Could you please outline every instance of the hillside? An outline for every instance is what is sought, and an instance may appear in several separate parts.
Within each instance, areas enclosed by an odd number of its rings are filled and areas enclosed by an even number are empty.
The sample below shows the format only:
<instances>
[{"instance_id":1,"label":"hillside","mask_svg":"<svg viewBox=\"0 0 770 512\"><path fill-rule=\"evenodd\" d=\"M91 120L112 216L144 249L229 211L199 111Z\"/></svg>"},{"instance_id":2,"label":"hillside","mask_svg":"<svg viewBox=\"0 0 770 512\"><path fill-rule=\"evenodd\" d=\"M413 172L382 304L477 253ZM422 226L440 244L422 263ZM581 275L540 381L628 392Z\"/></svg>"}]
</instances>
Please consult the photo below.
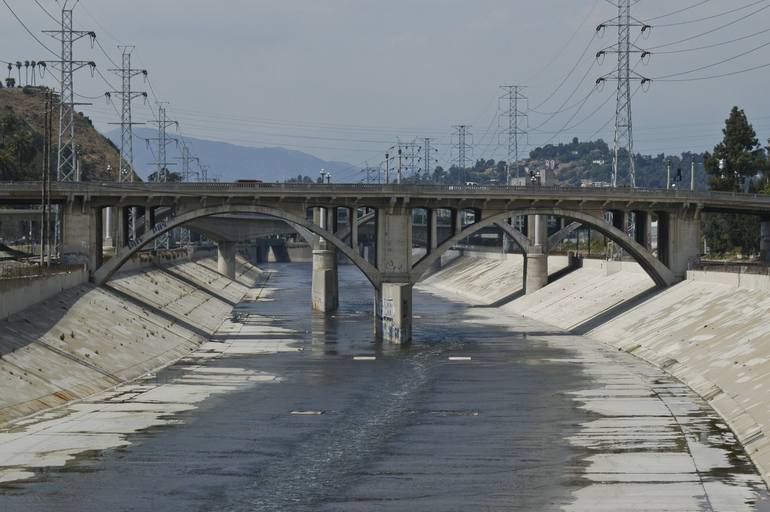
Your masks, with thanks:
<instances>
[{"instance_id":1,"label":"hillside","mask_svg":"<svg viewBox=\"0 0 770 512\"><path fill-rule=\"evenodd\" d=\"M545 146L537 148L530 153L530 159L526 165L534 169L548 168L549 183L559 183L565 185L580 186L583 181L598 182L609 182L612 172L613 153L607 143L600 139L596 141L582 142L575 138L571 143ZM635 159L636 169L636 182L638 187L661 188L666 187L667 161L671 160L672 180L676 178L678 168L682 171L682 186L689 186L691 161L696 161L696 189L707 189L707 178L702 168L703 154L684 153L678 156L661 154L654 156L637 154ZM627 159L621 158L620 177L627 176Z\"/></svg>"},{"instance_id":2,"label":"hillside","mask_svg":"<svg viewBox=\"0 0 770 512\"><path fill-rule=\"evenodd\" d=\"M9 180L40 179L43 159L43 146L45 97L47 89L40 87L26 87L22 88L0 88L0 180ZM78 112L76 116L75 126L82 177L84 181L115 180L115 174L107 171L109 165L113 170L118 168L119 152L113 143L99 133L88 118ZM52 163L52 171L55 172L56 162L56 142L58 138L58 104L54 108Z\"/></svg>"},{"instance_id":3,"label":"hillside","mask_svg":"<svg viewBox=\"0 0 770 512\"><path fill-rule=\"evenodd\" d=\"M300 174L318 178L320 169L325 169L334 175L344 173L349 175L354 169L352 165L340 162L326 161L304 152L277 147L253 147L236 145L217 141L188 137L184 137L194 155L200 158L202 164L209 166L208 178L223 181L234 181L240 179L257 179L267 182L283 181L296 177ZM134 157L134 165L139 175L145 178L156 168L150 163L156 161L152 153L157 143L153 141L148 145L143 140L157 138L157 131L147 128L135 130ZM168 148L169 161L177 164L169 168L173 171L180 171L181 147L171 144ZM118 142L120 135L118 129L106 134L113 141ZM193 170L198 170L198 166L193 163ZM175 137L175 133L170 133L168 137Z\"/></svg>"}]
</instances>

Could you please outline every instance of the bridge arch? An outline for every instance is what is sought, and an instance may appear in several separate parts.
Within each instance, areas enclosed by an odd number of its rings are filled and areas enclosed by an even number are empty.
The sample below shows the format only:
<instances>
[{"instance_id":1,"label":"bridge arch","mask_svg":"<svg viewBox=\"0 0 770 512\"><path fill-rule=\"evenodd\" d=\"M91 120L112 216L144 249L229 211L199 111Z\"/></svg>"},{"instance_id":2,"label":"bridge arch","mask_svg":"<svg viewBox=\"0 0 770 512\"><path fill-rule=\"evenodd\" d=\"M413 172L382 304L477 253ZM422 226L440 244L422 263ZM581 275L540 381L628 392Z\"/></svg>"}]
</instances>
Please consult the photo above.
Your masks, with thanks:
<instances>
[{"instance_id":1,"label":"bridge arch","mask_svg":"<svg viewBox=\"0 0 770 512\"><path fill-rule=\"evenodd\" d=\"M307 220L299 215L280 209L256 205L218 205L220 206L203 207L188 211L156 226L151 232L145 233L130 246L121 248L115 255L95 271L93 279L96 284L104 284L134 255L148 244L164 234L191 221L201 218L224 214L262 214L283 220L298 229L301 235L307 236L309 232L324 239L349 258L351 262L359 268L376 289L380 289L381 281L380 271L357 254L357 252L331 233Z\"/></svg>"},{"instance_id":2,"label":"bridge arch","mask_svg":"<svg viewBox=\"0 0 770 512\"><path fill-rule=\"evenodd\" d=\"M665 287L672 285L676 280L672 271L661 262L648 250L620 230L598 218L582 212L549 207L532 208L510 211L494 215L468 226L448 239L433 251L422 258L413 267L411 273L411 281L414 285L431 267L439 257L461 240L490 225L500 223L508 217L520 215L548 215L569 218L594 229L615 242L633 257L658 286Z\"/></svg>"}]
</instances>

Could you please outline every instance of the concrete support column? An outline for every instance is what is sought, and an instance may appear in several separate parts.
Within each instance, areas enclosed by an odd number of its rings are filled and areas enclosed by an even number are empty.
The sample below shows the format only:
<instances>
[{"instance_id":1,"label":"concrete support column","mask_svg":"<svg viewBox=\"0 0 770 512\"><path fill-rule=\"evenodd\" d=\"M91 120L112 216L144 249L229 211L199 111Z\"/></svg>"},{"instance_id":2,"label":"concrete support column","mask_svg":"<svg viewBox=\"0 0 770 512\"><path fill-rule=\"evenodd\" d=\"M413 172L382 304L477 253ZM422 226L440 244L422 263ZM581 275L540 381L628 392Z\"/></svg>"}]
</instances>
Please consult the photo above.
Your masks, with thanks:
<instances>
[{"instance_id":1,"label":"concrete support column","mask_svg":"<svg viewBox=\"0 0 770 512\"><path fill-rule=\"evenodd\" d=\"M617 229L625 233L627 232L628 218L626 212L619 210L612 210L612 225Z\"/></svg>"},{"instance_id":2,"label":"concrete support column","mask_svg":"<svg viewBox=\"0 0 770 512\"><path fill-rule=\"evenodd\" d=\"M463 228L464 211L460 209L452 209L452 233L457 234L461 232Z\"/></svg>"},{"instance_id":3,"label":"concrete support column","mask_svg":"<svg viewBox=\"0 0 770 512\"><path fill-rule=\"evenodd\" d=\"M359 252L359 243L358 208L350 208L349 211L350 238L350 245L358 255Z\"/></svg>"},{"instance_id":4,"label":"concrete support column","mask_svg":"<svg viewBox=\"0 0 770 512\"><path fill-rule=\"evenodd\" d=\"M439 244L438 229L438 209L432 208L427 210L427 240L426 249L428 254L434 253ZM432 271L437 271L441 269L441 257L432 264Z\"/></svg>"},{"instance_id":5,"label":"concrete support column","mask_svg":"<svg viewBox=\"0 0 770 512\"><path fill-rule=\"evenodd\" d=\"M86 265L91 273L102 264L103 228L101 208L89 208L81 204L69 204L62 212L62 246L61 253L64 264Z\"/></svg>"},{"instance_id":6,"label":"concrete support column","mask_svg":"<svg viewBox=\"0 0 770 512\"><path fill-rule=\"evenodd\" d=\"M311 294L313 311L326 312L336 311L339 305L339 293L337 259L336 251L327 247L326 243L322 241L319 245L319 248L313 250L312 276L312 289Z\"/></svg>"},{"instance_id":7,"label":"concrete support column","mask_svg":"<svg viewBox=\"0 0 770 512\"><path fill-rule=\"evenodd\" d=\"M405 344L410 342L412 338L412 285L407 283L383 283L380 294L381 302L381 328L383 341L399 344Z\"/></svg>"},{"instance_id":8,"label":"concrete support column","mask_svg":"<svg viewBox=\"0 0 770 512\"><path fill-rule=\"evenodd\" d=\"M644 247L649 248L651 224L651 219L649 213L645 211L634 211L634 237L635 241Z\"/></svg>"},{"instance_id":9,"label":"concrete support column","mask_svg":"<svg viewBox=\"0 0 770 512\"><path fill-rule=\"evenodd\" d=\"M762 262L766 263L770 263L770 217L762 217L760 227L760 258Z\"/></svg>"},{"instance_id":10,"label":"concrete support column","mask_svg":"<svg viewBox=\"0 0 770 512\"><path fill-rule=\"evenodd\" d=\"M377 226L377 264L382 276L383 282L379 298L379 311L374 321L382 323L382 339L395 343L408 343L412 337L412 289L411 280L412 236L411 213L407 207L390 210L380 210Z\"/></svg>"},{"instance_id":11,"label":"concrete support column","mask_svg":"<svg viewBox=\"0 0 770 512\"><path fill-rule=\"evenodd\" d=\"M147 205L144 209L144 214L145 234L151 233L153 231L155 224L155 211L154 207Z\"/></svg>"},{"instance_id":12,"label":"concrete support column","mask_svg":"<svg viewBox=\"0 0 770 512\"><path fill-rule=\"evenodd\" d=\"M129 208L125 207L116 207L117 235L114 244L117 250L124 247L128 244L129 224L128 220Z\"/></svg>"},{"instance_id":13,"label":"concrete support column","mask_svg":"<svg viewBox=\"0 0 770 512\"><path fill-rule=\"evenodd\" d=\"M103 224L104 230L103 235L104 245L107 247L114 247L113 233L115 232L113 228L113 220L114 216L113 207L107 207L103 209L104 220Z\"/></svg>"},{"instance_id":14,"label":"concrete support column","mask_svg":"<svg viewBox=\"0 0 770 512\"><path fill-rule=\"evenodd\" d=\"M692 212L685 211L680 213L658 213L658 246L659 256L662 262L667 265L677 279L684 279L691 264L697 261L700 254L701 234L699 217Z\"/></svg>"},{"instance_id":15,"label":"concrete support column","mask_svg":"<svg viewBox=\"0 0 770 512\"><path fill-rule=\"evenodd\" d=\"M526 255L525 278L525 292L529 294L533 293L545 287L548 283L547 235L547 217L543 215L536 215L528 217L530 245Z\"/></svg>"},{"instance_id":16,"label":"concrete support column","mask_svg":"<svg viewBox=\"0 0 770 512\"><path fill-rule=\"evenodd\" d=\"M438 247L438 210L434 208L427 209L427 242L426 246L428 254L432 252Z\"/></svg>"},{"instance_id":17,"label":"concrete support column","mask_svg":"<svg viewBox=\"0 0 770 512\"><path fill-rule=\"evenodd\" d=\"M217 271L231 279L235 279L236 275L236 244L233 242L222 241L218 242L217 261Z\"/></svg>"},{"instance_id":18,"label":"concrete support column","mask_svg":"<svg viewBox=\"0 0 770 512\"><path fill-rule=\"evenodd\" d=\"M548 266L547 255L541 246L531 246L525 257L526 258L525 267L525 290L526 294L531 294L545 287L548 283Z\"/></svg>"}]
</instances>

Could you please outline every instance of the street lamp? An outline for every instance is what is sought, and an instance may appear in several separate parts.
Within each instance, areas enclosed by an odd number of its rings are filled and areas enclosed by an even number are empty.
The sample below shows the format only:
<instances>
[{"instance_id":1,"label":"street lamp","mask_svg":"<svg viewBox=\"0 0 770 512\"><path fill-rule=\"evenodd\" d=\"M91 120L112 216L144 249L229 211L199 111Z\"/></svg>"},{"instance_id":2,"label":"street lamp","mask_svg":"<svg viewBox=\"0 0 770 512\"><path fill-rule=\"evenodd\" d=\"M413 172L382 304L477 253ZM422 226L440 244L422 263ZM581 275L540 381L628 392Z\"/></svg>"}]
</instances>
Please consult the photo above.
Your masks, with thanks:
<instances>
[{"instance_id":1,"label":"street lamp","mask_svg":"<svg viewBox=\"0 0 770 512\"><path fill-rule=\"evenodd\" d=\"M328 174L325 170L325 169L322 168L320 171L321 179L321 184L323 184Z\"/></svg>"}]
</instances>

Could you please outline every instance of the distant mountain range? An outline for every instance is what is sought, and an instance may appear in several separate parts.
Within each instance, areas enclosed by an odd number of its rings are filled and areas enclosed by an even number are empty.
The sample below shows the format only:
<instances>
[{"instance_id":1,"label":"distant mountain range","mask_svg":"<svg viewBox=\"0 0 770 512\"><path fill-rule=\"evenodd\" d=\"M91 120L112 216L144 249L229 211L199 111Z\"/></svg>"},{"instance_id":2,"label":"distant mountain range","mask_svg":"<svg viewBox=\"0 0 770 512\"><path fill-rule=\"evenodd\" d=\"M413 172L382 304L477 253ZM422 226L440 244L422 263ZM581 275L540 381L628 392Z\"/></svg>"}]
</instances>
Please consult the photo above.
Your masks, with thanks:
<instances>
[{"instance_id":1,"label":"distant mountain range","mask_svg":"<svg viewBox=\"0 0 770 512\"><path fill-rule=\"evenodd\" d=\"M302 175L318 178L320 169L325 169L334 175L354 171L354 167L350 164L342 162L326 161L306 153L279 147L261 148L235 145L217 141L185 137L193 155L200 158L201 163L209 167L208 176L209 180L234 181L241 179L257 179L266 182L284 181ZM157 130L145 129L135 129L134 148L134 165L137 172L143 179L155 170L155 157L151 151L157 152L157 142L151 141L148 145L143 139L157 138ZM181 147L172 143L168 147L168 161L177 164L169 167L171 171L181 171ZM120 130L114 130L106 134L116 145L120 145ZM197 171L197 166L193 163L192 168Z\"/></svg>"}]
</instances>

